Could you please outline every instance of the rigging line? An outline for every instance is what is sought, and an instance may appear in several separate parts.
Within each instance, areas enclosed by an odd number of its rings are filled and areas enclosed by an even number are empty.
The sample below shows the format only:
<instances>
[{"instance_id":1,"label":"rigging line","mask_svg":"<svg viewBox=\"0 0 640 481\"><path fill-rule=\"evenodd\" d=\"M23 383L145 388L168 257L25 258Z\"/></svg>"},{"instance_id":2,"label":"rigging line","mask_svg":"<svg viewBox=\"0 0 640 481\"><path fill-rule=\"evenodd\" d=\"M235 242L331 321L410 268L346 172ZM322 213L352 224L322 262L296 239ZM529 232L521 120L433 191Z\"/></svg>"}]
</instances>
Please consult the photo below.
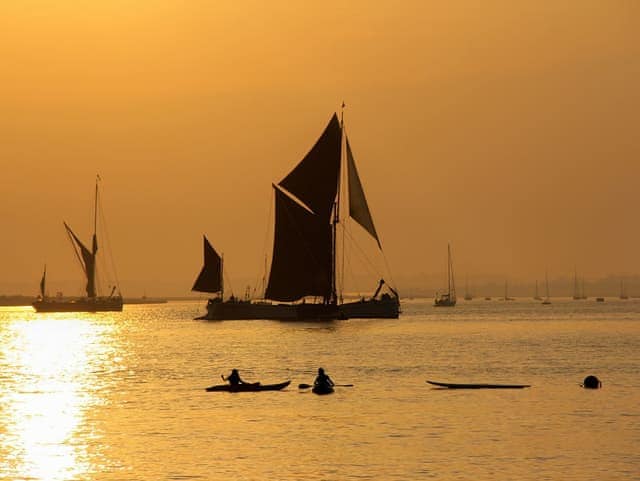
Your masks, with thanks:
<instances>
[{"instance_id":1,"label":"rigging line","mask_svg":"<svg viewBox=\"0 0 640 481\"><path fill-rule=\"evenodd\" d=\"M385 265L385 269L389 276L391 286L397 286L397 285L393 277L385 252L381 250L383 259Z\"/></svg>"},{"instance_id":2,"label":"rigging line","mask_svg":"<svg viewBox=\"0 0 640 481\"><path fill-rule=\"evenodd\" d=\"M231 295L235 297L234 292L233 286L231 282L230 276L228 274L228 268L224 267L226 268L223 268L223 276L226 282L225 281L225 286L228 286L230 291Z\"/></svg>"},{"instance_id":3,"label":"rigging line","mask_svg":"<svg viewBox=\"0 0 640 481\"><path fill-rule=\"evenodd\" d=\"M102 225L101 226L105 234L106 241L106 248L109 259L110 259L111 267L115 280L115 284L118 290L118 293L120 293L120 285L119 278L116 267L111 245L110 237L108 229L108 225L106 221L106 216L101 202L98 207L99 209L99 213Z\"/></svg>"},{"instance_id":4,"label":"rigging line","mask_svg":"<svg viewBox=\"0 0 640 481\"><path fill-rule=\"evenodd\" d=\"M347 267L346 269L354 282L354 284L356 284L355 278L356 280L356 278L350 256L347 256ZM360 297L360 292L359 285L355 285L355 290L358 294L358 297ZM346 280L343 279L343 289L347 289L344 287L346 284ZM346 277L346 273L344 273L343 277ZM344 232L343 233L343 239L344 237ZM343 231L344 231L344 227L343 226Z\"/></svg>"},{"instance_id":5,"label":"rigging line","mask_svg":"<svg viewBox=\"0 0 640 481\"><path fill-rule=\"evenodd\" d=\"M353 243L355 245L374 271L373 274L380 275L380 271L377 267L366 255L361 247L358 243L353 236L350 231L345 228L345 232ZM390 285L396 286L396 284L392 274L386 254L383 249L379 249L381 253L384 264L384 268L383 277L389 276ZM351 222L344 225L350 228Z\"/></svg>"},{"instance_id":6,"label":"rigging line","mask_svg":"<svg viewBox=\"0 0 640 481\"><path fill-rule=\"evenodd\" d=\"M372 273L376 275L380 275L380 270L376 266L370 259L366 254L364 250L356 240L355 238L348 229L345 229L345 233L349 239L357 249L359 253L363 258L372 270Z\"/></svg>"},{"instance_id":7,"label":"rigging line","mask_svg":"<svg viewBox=\"0 0 640 481\"><path fill-rule=\"evenodd\" d=\"M260 281L263 285L262 288L261 299L265 298L267 270L267 264L266 260L267 256L267 246L271 231L271 226L276 222L272 222L272 218L275 200L275 196L270 189L269 191L268 212L265 231L263 241L263 247L262 252L265 260L263 268L262 276L258 275L256 278L254 286L254 296L258 289Z\"/></svg>"}]
</instances>

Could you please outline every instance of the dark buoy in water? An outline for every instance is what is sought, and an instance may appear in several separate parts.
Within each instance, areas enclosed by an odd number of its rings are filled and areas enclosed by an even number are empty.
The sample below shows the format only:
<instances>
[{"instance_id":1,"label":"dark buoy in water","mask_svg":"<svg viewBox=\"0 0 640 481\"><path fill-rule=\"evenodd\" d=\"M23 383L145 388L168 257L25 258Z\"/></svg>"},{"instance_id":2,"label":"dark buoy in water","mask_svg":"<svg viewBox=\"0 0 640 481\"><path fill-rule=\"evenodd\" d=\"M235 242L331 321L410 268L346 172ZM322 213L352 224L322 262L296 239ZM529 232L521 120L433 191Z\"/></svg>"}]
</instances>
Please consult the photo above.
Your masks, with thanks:
<instances>
[{"instance_id":1,"label":"dark buoy in water","mask_svg":"<svg viewBox=\"0 0 640 481\"><path fill-rule=\"evenodd\" d=\"M593 389L597 389L601 387L602 385L601 381L595 376L594 375L590 375L585 378L583 382L583 386L584 388Z\"/></svg>"}]
</instances>

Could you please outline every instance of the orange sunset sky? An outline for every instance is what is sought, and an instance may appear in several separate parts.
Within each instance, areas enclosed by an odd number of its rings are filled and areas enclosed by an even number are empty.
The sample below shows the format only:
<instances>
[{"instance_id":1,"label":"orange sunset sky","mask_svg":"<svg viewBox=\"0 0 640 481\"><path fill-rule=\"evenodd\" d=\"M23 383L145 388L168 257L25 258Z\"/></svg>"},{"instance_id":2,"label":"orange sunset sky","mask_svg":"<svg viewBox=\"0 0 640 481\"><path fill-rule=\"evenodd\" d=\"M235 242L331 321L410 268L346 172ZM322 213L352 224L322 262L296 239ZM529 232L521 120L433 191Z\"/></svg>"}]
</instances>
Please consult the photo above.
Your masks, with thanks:
<instances>
[{"instance_id":1,"label":"orange sunset sky","mask_svg":"<svg viewBox=\"0 0 640 481\"><path fill-rule=\"evenodd\" d=\"M57 283L75 279L81 291L80 273L61 223L65 219L83 239L90 239L94 177L100 172L109 235L124 295L187 295L200 266L202 233L225 255L225 265L237 291L262 272L273 182L278 182L303 157L344 99L346 127L389 265L400 290L441 278L446 268L446 242L452 243L457 274L475 279L490 277L529 280L572 274L575 266L587 277L640 274L640 3L633 1L368 1L56 0L6 0L0 3L0 293L36 294L44 262L53 290Z\"/></svg>"}]
</instances>

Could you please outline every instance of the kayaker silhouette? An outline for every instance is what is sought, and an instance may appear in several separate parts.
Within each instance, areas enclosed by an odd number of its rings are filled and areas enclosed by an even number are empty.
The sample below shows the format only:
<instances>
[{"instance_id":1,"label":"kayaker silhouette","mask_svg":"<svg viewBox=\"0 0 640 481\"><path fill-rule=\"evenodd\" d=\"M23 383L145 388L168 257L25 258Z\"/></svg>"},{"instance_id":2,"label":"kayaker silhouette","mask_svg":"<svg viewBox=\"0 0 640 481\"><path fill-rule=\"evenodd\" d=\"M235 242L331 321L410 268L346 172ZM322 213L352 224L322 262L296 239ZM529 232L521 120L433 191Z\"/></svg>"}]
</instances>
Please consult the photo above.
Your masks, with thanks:
<instances>
[{"instance_id":1,"label":"kayaker silhouette","mask_svg":"<svg viewBox=\"0 0 640 481\"><path fill-rule=\"evenodd\" d=\"M223 379L233 386L237 386L241 384L250 384L241 379L239 372L237 369L232 369L231 373L230 375L226 377L222 376Z\"/></svg>"},{"instance_id":2,"label":"kayaker silhouette","mask_svg":"<svg viewBox=\"0 0 640 481\"><path fill-rule=\"evenodd\" d=\"M314 386L327 386L332 387L335 385L334 383L331 379L325 372L323 368L319 368L317 376L314 382Z\"/></svg>"}]
</instances>

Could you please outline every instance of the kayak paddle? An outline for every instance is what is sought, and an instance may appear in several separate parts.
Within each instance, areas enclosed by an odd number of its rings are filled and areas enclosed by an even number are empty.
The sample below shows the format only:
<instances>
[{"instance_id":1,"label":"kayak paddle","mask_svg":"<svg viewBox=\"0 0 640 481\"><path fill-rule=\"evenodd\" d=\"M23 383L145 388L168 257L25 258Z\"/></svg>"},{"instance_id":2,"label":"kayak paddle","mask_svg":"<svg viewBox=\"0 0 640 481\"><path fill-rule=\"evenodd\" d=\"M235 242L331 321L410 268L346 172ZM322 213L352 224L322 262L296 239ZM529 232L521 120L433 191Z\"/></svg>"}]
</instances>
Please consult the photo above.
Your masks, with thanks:
<instances>
[{"instance_id":1,"label":"kayak paddle","mask_svg":"<svg viewBox=\"0 0 640 481\"><path fill-rule=\"evenodd\" d=\"M299 384L298 387L300 389L306 389L311 388L314 386L309 384L301 383L303 384ZM352 384L335 384L334 387L354 387L354 385Z\"/></svg>"}]
</instances>

